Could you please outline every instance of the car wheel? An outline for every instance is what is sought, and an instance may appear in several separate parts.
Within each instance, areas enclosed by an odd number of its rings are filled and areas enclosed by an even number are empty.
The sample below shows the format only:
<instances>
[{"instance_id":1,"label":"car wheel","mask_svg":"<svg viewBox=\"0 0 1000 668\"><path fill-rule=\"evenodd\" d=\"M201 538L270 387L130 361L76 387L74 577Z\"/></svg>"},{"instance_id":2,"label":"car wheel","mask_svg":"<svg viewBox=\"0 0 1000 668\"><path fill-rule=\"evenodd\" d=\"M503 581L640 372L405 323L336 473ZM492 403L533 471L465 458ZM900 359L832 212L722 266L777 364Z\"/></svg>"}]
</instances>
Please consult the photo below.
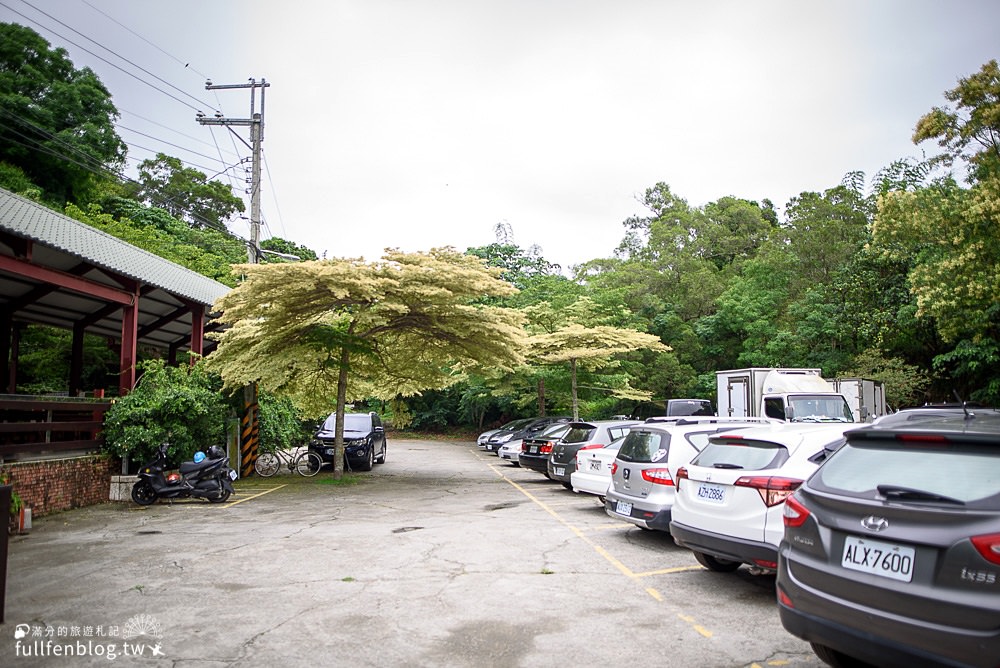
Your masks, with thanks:
<instances>
[{"instance_id":1,"label":"car wheel","mask_svg":"<svg viewBox=\"0 0 1000 668\"><path fill-rule=\"evenodd\" d=\"M871 668L871 664L859 660L845 655L824 645L813 643L809 643L812 649L818 658L834 668Z\"/></svg>"},{"instance_id":2,"label":"car wheel","mask_svg":"<svg viewBox=\"0 0 1000 668\"><path fill-rule=\"evenodd\" d=\"M606 501L606 497L604 496L598 496L598 498L601 504L604 505Z\"/></svg>"},{"instance_id":3,"label":"car wheel","mask_svg":"<svg viewBox=\"0 0 1000 668\"><path fill-rule=\"evenodd\" d=\"M568 482L561 482L562 486L566 489L570 491L573 491L572 483Z\"/></svg>"},{"instance_id":4,"label":"car wheel","mask_svg":"<svg viewBox=\"0 0 1000 668\"><path fill-rule=\"evenodd\" d=\"M742 562L721 559L695 551L693 553L697 561L709 571L726 573L736 571L740 566Z\"/></svg>"},{"instance_id":5,"label":"car wheel","mask_svg":"<svg viewBox=\"0 0 1000 668\"><path fill-rule=\"evenodd\" d=\"M386 463L387 453L387 442L383 441L382 448L380 455L377 460L377 463L382 464Z\"/></svg>"},{"instance_id":6,"label":"car wheel","mask_svg":"<svg viewBox=\"0 0 1000 668\"><path fill-rule=\"evenodd\" d=\"M520 467L520 465L518 461L513 461L511 462L514 467Z\"/></svg>"},{"instance_id":7,"label":"car wheel","mask_svg":"<svg viewBox=\"0 0 1000 668\"><path fill-rule=\"evenodd\" d=\"M358 469L364 471L370 471L373 469L374 461L374 447L369 445L367 457L363 465Z\"/></svg>"}]
</instances>

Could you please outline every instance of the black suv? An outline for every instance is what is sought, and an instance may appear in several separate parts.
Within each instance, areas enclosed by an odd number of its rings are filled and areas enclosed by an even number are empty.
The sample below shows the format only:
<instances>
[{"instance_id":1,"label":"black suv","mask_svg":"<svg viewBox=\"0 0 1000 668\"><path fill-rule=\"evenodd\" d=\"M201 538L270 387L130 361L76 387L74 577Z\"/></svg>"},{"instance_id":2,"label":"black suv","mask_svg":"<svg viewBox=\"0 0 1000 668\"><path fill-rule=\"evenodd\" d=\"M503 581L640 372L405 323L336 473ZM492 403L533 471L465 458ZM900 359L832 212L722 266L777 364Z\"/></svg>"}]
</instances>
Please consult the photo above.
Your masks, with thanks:
<instances>
[{"instance_id":1,"label":"black suv","mask_svg":"<svg viewBox=\"0 0 1000 668\"><path fill-rule=\"evenodd\" d=\"M347 413L344 417L344 430L345 462L348 468L353 470L370 471L375 463L384 463L387 455L387 446L384 428L378 415L373 412L368 413ZM320 426L308 448L317 453L325 463L333 463L336 422L336 414L332 413Z\"/></svg>"},{"instance_id":2,"label":"black suv","mask_svg":"<svg viewBox=\"0 0 1000 668\"><path fill-rule=\"evenodd\" d=\"M997 666L1000 659L1000 463L1000 411L978 408L951 412L951 417L889 421L845 432L847 443L825 461L811 478L786 499L784 511L785 533L779 549L777 592L781 623L793 634L810 642L817 655L831 665L855 665L859 661L885 666Z\"/></svg>"}]
</instances>

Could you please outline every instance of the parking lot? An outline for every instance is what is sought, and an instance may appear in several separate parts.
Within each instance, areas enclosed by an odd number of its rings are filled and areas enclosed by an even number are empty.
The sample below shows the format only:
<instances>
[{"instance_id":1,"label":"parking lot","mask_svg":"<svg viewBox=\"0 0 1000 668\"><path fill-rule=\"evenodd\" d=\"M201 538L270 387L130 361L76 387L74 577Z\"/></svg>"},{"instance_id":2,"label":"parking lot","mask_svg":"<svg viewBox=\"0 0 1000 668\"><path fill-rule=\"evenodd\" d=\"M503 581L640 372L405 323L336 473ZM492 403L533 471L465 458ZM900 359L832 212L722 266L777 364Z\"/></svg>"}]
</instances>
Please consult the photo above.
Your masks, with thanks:
<instances>
[{"instance_id":1,"label":"parking lot","mask_svg":"<svg viewBox=\"0 0 1000 668\"><path fill-rule=\"evenodd\" d=\"M674 666L820 666L807 644L785 633L777 619L773 576L709 573L667 536L609 519L595 497L578 496L536 473L516 468L480 451L474 443L390 440L387 461L370 473L352 475L350 484L334 484L327 470L308 480L287 475L241 480L230 503L110 504L38 518L30 534L11 538L5 624L0 629L0 663L7 666L106 665L110 662L155 666L550 666L557 663L597 666L656 663Z\"/></svg>"}]
</instances>

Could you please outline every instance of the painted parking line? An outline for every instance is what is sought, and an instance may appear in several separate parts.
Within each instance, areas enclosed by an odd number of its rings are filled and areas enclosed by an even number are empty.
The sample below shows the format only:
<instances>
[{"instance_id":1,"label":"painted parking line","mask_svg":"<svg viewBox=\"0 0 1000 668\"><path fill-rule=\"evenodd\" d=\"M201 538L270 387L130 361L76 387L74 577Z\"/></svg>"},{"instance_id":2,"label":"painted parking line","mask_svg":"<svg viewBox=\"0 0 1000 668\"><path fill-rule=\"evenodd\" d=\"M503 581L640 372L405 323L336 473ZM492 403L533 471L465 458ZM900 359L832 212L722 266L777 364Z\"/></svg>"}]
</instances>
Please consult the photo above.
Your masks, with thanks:
<instances>
[{"instance_id":1,"label":"painted parking line","mask_svg":"<svg viewBox=\"0 0 1000 668\"><path fill-rule=\"evenodd\" d=\"M225 504L224 507L230 507L260 497L287 486L287 484L283 484L278 486L269 488L265 488L253 495L230 502ZM255 491L253 490L240 490L243 491Z\"/></svg>"},{"instance_id":2,"label":"painted parking line","mask_svg":"<svg viewBox=\"0 0 1000 668\"><path fill-rule=\"evenodd\" d=\"M640 581L644 578L657 575L703 570L702 566L693 566L679 567L641 573L636 573L604 548L591 540L584 531L567 521L553 508L553 504L546 503L521 485L507 477L501 470L494 465L490 464L490 468L503 480L519 491L559 522L565 526L625 576L643 588L649 596L662 603L665 599L662 594L656 589L652 587L644 587ZM713 634L710 630L700 624L693 617L678 612L677 617L686 623L693 630L704 638L711 638Z\"/></svg>"}]
</instances>

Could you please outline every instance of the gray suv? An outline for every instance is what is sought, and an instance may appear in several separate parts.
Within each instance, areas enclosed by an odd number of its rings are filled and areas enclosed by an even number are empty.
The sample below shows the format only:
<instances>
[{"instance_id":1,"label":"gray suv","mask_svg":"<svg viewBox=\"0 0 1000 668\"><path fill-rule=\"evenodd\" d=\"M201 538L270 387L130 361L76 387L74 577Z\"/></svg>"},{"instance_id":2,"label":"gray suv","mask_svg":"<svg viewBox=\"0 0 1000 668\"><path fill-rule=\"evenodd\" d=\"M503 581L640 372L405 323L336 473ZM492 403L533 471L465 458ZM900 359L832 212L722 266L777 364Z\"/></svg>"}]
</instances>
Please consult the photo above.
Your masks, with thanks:
<instances>
[{"instance_id":1,"label":"gray suv","mask_svg":"<svg viewBox=\"0 0 1000 668\"><path fill-rule=\"evenodd\" d=\"M818 656L831 665L853 665L859 661L885 666L998 666L1000 655L1000 412L979 408L959 416L870 426L846 432L847 443L836 452L784 503L785 534L779 549L777 592L781 622L788 631L810 643Z\"/></svg>"}]
</instances>

